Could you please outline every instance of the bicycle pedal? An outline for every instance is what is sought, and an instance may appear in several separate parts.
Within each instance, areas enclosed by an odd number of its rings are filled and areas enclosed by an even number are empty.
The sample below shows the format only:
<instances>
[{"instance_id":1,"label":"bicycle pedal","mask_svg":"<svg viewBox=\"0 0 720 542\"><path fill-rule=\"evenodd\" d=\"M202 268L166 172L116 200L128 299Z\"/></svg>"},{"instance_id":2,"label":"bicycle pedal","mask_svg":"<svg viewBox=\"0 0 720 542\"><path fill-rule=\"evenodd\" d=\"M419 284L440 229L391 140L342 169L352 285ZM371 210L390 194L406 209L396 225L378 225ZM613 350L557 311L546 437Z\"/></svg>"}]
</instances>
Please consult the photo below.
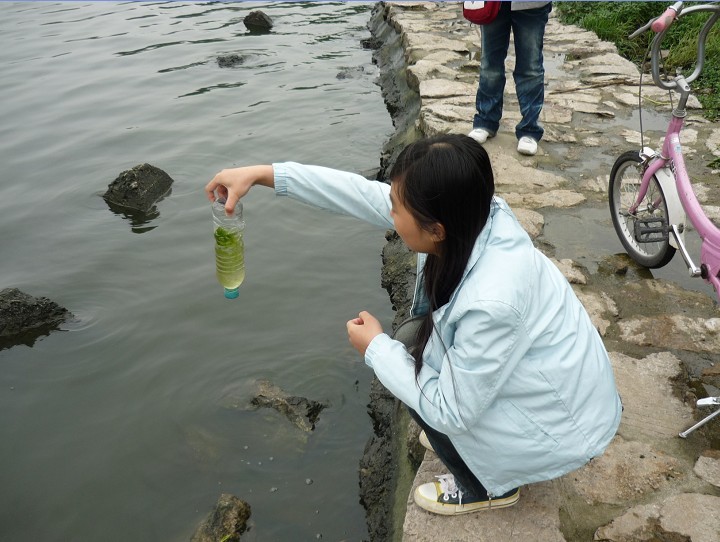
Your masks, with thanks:
<instances>
[{"instance_id":1,"label":"bicycle pedal","mask_svg":"<svg viewBox=\"0 0 720 542\"><path fill-rule=\"evenodd\" d=\"M644 219L639 219L634 222L634 234L635 238L638 243L645 243L667 241L669 238L669 229L667 221L665 218L648 218Z\"/></svg>"}]
</instances>

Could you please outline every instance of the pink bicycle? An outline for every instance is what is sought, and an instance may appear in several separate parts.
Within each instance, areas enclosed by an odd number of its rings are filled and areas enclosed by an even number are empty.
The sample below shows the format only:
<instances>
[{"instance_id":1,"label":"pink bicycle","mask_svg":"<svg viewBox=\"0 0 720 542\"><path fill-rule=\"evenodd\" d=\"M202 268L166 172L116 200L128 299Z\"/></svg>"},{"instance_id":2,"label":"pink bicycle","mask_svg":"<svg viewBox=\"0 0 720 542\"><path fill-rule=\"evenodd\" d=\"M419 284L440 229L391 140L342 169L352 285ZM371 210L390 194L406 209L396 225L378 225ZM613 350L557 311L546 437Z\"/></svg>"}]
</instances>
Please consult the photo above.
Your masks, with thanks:
<instances>
[{"instance_id":1,"label":"pink bicycle","mask_svg":"<svg viewBox=\"0 0 720 542\"><path fill-rule=\"evenodd\" d=\"M661 15L634 32L630 37L634 37L651 28L656 33L651 46L651 71L654 83L660 88L678 93L679 99L673 110L661 150L654 150L648 147L622 154L616 161L611 171L609 183L609 202L614 228L629 256L640 265L650 268L659 268L669 263L678 249L686 263L691 277L700 277L711 284L720 300L720 230L705 214L694 193L684 161L680 139L686 113L686 105L691 93L690 83L697 79L703 68L707 35L720 17L720 5L703 4L683 8L683 2L676 2ZM660 72L661 54L660 45L666 31L675 20L696 12L708 12L710 15L699 33L697 58L694 71L687 77L681 74L665 79ZM685 245L684 236L688 219L701 238L700 266L694 263ZM691 432L720 414L718 410L679 435L684 438ZM698 405L720 405L720 397L709 397L698 401Z\"/></svg>"}]
</instances>

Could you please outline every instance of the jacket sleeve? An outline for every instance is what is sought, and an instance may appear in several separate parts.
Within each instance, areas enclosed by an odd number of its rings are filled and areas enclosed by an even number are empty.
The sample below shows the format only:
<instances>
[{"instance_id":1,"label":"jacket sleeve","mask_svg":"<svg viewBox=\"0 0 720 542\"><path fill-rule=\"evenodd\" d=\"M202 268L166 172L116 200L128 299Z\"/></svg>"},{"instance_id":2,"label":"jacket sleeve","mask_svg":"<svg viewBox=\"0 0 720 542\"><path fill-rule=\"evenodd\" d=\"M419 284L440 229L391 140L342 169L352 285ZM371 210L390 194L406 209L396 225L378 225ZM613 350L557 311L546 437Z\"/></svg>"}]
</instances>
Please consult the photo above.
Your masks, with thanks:
<instances>
[{"instance_id":1,"label":"jacket sleeve","mask_svg":"<svg viewBox=\"0 0 720 542\"><path fill-rule=\"evenodd\" d=\"M319 166L303 165L291 162L273 164L276 195L287 196L298 201L341 214L351 216L383 228L395 228L390 214L389 184L379 181L371 181L359 175Z\"/></svg>"},{"instance_id":2,"label":"jacket sleeve","mask_svg":"<svg viewBox=\"0 0 720 542\"><path fill-rule=\"evenodd\" d=\"M507 304L495 301L485 301L477 303L463 314L457 323L452 344L448 344L440 363L432 364L425 361L416 382L412 357L402 344L383 334L378 336L370 343L365 356L366 364L373 368L379 380L397 397L411 408L417 411L425 421L438 431L448 435L464 432L492 405L516 366L521 362L531 343L518 312ZM439 371L432 366L440 367Z\"/></svg>"}]
</instances>

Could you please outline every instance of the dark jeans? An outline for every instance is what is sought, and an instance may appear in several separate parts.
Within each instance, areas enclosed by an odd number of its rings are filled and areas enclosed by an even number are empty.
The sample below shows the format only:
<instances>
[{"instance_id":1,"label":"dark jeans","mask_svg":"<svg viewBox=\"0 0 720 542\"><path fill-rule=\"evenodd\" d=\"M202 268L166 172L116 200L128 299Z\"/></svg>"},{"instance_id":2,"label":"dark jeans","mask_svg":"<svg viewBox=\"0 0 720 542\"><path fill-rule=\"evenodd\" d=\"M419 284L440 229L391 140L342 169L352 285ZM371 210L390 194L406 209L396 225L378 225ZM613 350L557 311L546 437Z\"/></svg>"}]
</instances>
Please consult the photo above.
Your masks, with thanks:
<instances>
[{"instance_id":1,"label":"dark jeans","mask_svg":"<svg viewBox=\"0 0 720 542\"><path fill-rule=\"evenodd\" d=\"M539 141L545 132L539 123L539 118L544 102L544 80L543 47L544 34L552 4L538 8L511 11L511 2L502 2L497 18L490 24L482 26L481 61L478 89L476 99L476 113L473 120L473 128L482 128L494 135L498 130L503 108L503 95L506 81L505 70L505 62L508 50L511 31L513 36L516 60L513 75L522 118L515 129L517 139L527 136Z\"/></svg>"},{"instance_id":2,"label":"dark jeans","mask_svg":"<svg viewBox=\"0 0 720 542\"><path fill-rule=\"evenodd\" d=\"M456 484L463 493L465 497L472 497L487 498L487 492L485 488L470 470L455 449L449 438L444 434L437 431L432 428L413 410L408 408L410 415L426 433L426 435L436 454L455 479Z\"/></svg>"}]
</instances>

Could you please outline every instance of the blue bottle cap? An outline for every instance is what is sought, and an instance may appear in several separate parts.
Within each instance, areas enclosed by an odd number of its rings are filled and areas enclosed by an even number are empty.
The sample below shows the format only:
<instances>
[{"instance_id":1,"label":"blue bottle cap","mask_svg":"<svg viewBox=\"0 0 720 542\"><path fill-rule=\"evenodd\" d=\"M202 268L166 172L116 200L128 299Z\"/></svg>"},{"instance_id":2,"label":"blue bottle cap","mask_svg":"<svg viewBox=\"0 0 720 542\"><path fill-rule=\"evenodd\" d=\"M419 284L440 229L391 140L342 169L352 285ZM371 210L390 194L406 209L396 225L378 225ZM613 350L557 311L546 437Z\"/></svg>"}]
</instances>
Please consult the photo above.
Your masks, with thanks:
<instances>
[{"instance_id":1,"label":"blue bottle cap","mask_svg":"<svg viewBox=\"0 0 720 542\"><path fill-rule=\"evenodd\" d=\"M230 289L226 288L225 287L224 294L227 299L234 299L238 297L239 295L239 290L238 288Z\"/></svg>"}]
</instances>

